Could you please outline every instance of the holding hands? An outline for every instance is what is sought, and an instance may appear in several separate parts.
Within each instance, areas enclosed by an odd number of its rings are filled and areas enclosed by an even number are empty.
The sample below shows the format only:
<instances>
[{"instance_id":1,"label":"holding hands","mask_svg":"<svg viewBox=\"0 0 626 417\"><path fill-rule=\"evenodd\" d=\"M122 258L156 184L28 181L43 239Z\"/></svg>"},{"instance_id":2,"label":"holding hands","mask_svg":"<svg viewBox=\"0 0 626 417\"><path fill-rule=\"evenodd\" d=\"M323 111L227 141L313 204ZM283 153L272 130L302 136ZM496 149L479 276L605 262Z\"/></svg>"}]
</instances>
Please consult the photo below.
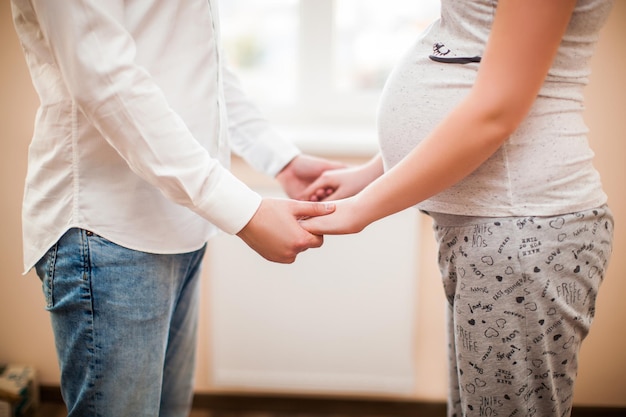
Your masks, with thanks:
<instances>
[{"instance_id":1,"label":"holding hands","mask_svg":"<svg viewBox=\"0 0 626 417\"><path fill-rule=\"evenodd\" d=\"M294 262L298 254L310 248L320 247L323 242L323 236L311 233L301 227L299 219L325 215L334 211L334 203L320 203L304 202L286 199L275 199L265 198L262 202L258 210L249 222L237 235L249 246L267 260L280 263L290 263Z\"/></svg>"},{"instance_id":2,"label":"holding hands","mask_svg":"<svg viewBox=\"0 0 626 417\"><path fill-rule=\"evenodd\" d=\"M361 165L325 171L303 191L301 198L311 201L324 201L335 200L335 210L329 215L322 217L312 217L300 221L301 226L309 232L317 235L332 234L348 234L360 232L372 221L369 217L361 195L357 194L383 173L382 157L377 155L366 163Z\"/></svg>"},{"instance_id":3,"label":"holding hands","mask_svg":"<svg viewBox=\"0 0 626 417\"><path fill-rule=\"evenodd\" d=\"M300 200L320 201L306 198L308 191L313 185L318 183L319 179L327 172L344 168L347 166L342 163L328 160L307 155L299 155L286 165L276 177L276 178L289 198Z\"/></svg>"},{"instance_id":4,"label":"holding hands","mask_svg":"<svg viewBox=\"0 0 626 417\"><path fill-rule=\"evenodd\" d=\"M276 177L285 192L292 199L264 199L256 213L249 222L237 235L248 245L266 259L281 263L293 263L298 254L310 248L316 248L323 245L323 234L339 234L356 233L362 230L369 222L364 220L364 216L359 216L359 206L357 193L383 173L382 160L378 155L366 164L353 167L349 167L342 163L306 155L299 155L290 162ZM331 204L325 201L342 199Z\"/></svg>"},{"instance_id":5,"label":"holding hands","mask_svg":"<svg viewBox=\"0 0 626 417\"><path fill-rule=\"evenodd\" d=\"M302 219L326 215L334 211L334 204L284 199L265 198L252 218L248 223L237 235L249 246L267 260L280 263L290 263L294 262L298 254L310 248L320 247L323 243L323 236L312 233L302 228L299 222ZM345 164L305 155L298 155L275 177L289 198L302 200L306 191L325 171L344 168Z\"/></svg>"},{"instance_id":6,"label":"holding hands","mask_svg":"<svg viewBox=\"0 0 626 417\"><path fill-rule=\"evenodd\" d=\"M377 155L366 163L361 165L330 170L324 172L302 192L300 199L312 201L333 200L337 200L353 196L359 192L383 173L382 157Z\"/></svg>"},{"instance_id":7,"label":"holding hands","mask_svg":"<svg viewBox=\"0 0 626 417\"><path fill-rule=\"evenodd\" d=\"M361 231L371 222L366 215L367 214L363 207L359 204L359 195L336 201L334 204L334 210L329 215L321 217L311 217L300 221L300 226L312 234L319 235L327 234L332 235L357 233Z\"/></svg>"}]
</instances>

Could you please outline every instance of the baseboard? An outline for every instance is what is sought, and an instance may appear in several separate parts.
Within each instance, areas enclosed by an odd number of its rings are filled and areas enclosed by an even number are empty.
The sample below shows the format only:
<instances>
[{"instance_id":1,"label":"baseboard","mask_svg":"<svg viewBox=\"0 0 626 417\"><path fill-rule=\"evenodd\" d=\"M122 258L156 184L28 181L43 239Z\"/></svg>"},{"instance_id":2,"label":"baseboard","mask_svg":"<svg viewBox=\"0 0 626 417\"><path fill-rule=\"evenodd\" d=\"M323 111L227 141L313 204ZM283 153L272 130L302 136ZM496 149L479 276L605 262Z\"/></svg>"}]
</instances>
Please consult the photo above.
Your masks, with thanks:
<instances>
[{"instance_id":1,"label":"baseboard","mask_svg":"<svg viewBox=\"0 0 626 417\"><path fill-rule=\"evenodd\" d=\"M61 394L60 387L55 385L39 385L40 397L40 401L43 403L50 403L54 404L59 403L63 403L62 395Z\"/></svg>"},{"instance_id":2,"label":"baseboard","mask_svg":"<svg viewBox=\"0 0 626 417\"><path fill-rule=\"evenodd\" d=\"M254 412L275 413L280 415L289 414L310 414L318 416L331 415L343 415L352 417L365 416L412 417L416 416L425 417L441 417L445 416L446 407L444 403L435 403L401 400L388 400L382 399L319 397L287 395L252 395L230 394L196 394L194 401L194 408L218 411L239 412Z\"/></svg>"},{"instance_id":3,"label":"baseboard","mask_svg":"<svg viewBox=\"0 0 626 417\"><path fill-rule=\"evenodd\" d=\"M573 406L572 417L622 417L626 416L626 408L622 407L604 407L582 406Z\"/></svg>"},{"instance_id":4,"label":"baseboard","mask_svg":"<svg viewBox=\"0 0 626 417\"><path fill-rule=\"evenodd\" d=\"M194 397L193 405L195 409L209 410L217 412L261 412L283 414L312 414L322 416L327 415L344 415L353 417L379 415L389 417L446 417L446 403L417 401L410 400L320 397L289 395L267 395L198 393ZM571 417L626 417L626 407L617 407L574 406ZM40 386L41 402L52 403L62 403L62 397L58 386Z\"/></svg>"}]
</instances>

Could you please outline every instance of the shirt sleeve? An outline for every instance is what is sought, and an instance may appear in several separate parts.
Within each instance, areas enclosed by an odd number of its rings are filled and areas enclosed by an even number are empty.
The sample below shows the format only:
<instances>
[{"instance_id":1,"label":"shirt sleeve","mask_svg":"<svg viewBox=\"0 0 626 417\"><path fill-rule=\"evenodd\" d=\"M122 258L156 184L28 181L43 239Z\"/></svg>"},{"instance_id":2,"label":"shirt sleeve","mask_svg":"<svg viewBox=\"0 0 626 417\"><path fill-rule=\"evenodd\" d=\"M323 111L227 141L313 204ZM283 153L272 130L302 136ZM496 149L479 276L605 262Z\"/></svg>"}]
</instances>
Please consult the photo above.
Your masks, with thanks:
<instances>
[{"instance_id":1,"label":"shirt sleeve","mask_svg":"<svg viewBox=\"0 0 626 417\"><path fill-rule=\"evenodd\" d=\"M200 145L179 115L171 109L163 93L146 69L136 63L136 48L133 38L123 25L124 0L32 0L33 5L43 36L46 40L63 79L69 95L79 109L127 163L134 172L160 190L169 199L192 210L228 233L236 233L243 228L258 209L261 197L236 178Z\"/></svg>"},{"instance_id":2,"label":"shirt sleeve","mask_svg":"<svg viewBox=\"0 0 626 417\"><path fill-rule=\"evenodd\" d=\"M300 154L300 150L291 142L283 138L274 130L255 105L251 102L243 91L235 74L225 65L223 69L224 91L228 115L232 149L257 170L273 177L277 174L294 158Z\"/></svg>"}]
</instances>

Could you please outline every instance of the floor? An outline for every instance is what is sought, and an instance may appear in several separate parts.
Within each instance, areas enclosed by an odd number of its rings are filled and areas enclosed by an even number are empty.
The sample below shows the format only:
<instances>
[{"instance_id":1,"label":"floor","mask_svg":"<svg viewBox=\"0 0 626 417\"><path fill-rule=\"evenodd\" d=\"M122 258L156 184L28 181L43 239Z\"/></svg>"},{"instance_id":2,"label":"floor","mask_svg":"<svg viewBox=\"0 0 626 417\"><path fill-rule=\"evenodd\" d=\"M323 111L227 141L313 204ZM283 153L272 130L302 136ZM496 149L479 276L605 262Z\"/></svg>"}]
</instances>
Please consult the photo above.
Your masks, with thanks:
<instances>
[{"instance_id":1,"label":"floor","mask_svg":"<svg viewBox=\"0 0 626 417\"><path fill-rule=\"evenodd\" d=\"M42 404L36 413L33 417L66 417L66 410L64 406L56 404ZM212 414L211 411L205 410L195 410L191 412L190 417L236 417L264 417L268 414L239 414L235 415L231 414Z\"/></svg>"},{"instance_id":2,"label":"floor","mask_svg":"<svg viewBox=\"0 0 626 417\"><path fill-rule=\"evenodd\" d=\"M379 400L374 401L351 399L271 397L230 396L216 396L195 398L194 409L188 417L445 417L445 403L423 403ZM585 407L575 406L571 417L626 417L626 408ZM29 417L66 417L66 411L64 406L57 397L43 402L35 414Z\"/></svg>"},{"instance_id":3,"label":"floor","mask_svg":"<svg viewBox=\"0 0 626 417\"><path fill-rule=\"evenodd\" d=\"M359 413L351 415L345 414L327 414L329 413L318 414L282 412L277 413L273 412L261 411L257 412L251 411L215 411L200 409L195 409L190 413L189 417L356 417L367 417ZM43 403L33 417L66 417L66 410L64 406L59 404L55 404ZM390 417L382 414L366 416L369 417Z\"/></svg>"},{"instance_id":4,"label":"floor","mask_svg":"<svg viewBox=\"0 0 626 417\"><path fill-rule=\"evenodd\" d=\"M445 404L420 403L396 401L332 398L280 397L265 396L261 397L232 395L199 395L194 400L194 408L188 417L410 417L445 417ZM37 412L33 417L66 417L66 410L60 399L60 395L53 391L51 396L49 391L43 394L42 402Z\"/></svg>"}]
</instances>

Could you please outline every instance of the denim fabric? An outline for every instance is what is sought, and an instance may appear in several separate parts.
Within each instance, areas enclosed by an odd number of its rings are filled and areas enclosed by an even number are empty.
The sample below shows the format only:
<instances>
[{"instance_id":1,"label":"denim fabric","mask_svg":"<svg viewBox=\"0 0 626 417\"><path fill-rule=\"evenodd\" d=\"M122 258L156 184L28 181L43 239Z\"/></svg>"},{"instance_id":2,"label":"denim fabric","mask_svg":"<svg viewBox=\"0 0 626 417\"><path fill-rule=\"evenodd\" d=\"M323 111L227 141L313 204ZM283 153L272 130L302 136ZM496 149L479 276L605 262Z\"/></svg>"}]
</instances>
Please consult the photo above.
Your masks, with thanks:
<instances>
[{"instance_id":1,"label":"denim fabric","mask_svg":"<svg viewBox=\"0 0 626 417\"><path fill-rule=\"evenodd\" d=\"M90 232L80 229L70 229L35 266L45 295L47 309L50 313L61 372L61 390L68 409L68 417L108 417L141 416L180 417L188 415L192 399L197 331L198 289L201 263L205 249L183 254L167 255L152 254L126 249Z\"/></svg>"}]
</instances>

